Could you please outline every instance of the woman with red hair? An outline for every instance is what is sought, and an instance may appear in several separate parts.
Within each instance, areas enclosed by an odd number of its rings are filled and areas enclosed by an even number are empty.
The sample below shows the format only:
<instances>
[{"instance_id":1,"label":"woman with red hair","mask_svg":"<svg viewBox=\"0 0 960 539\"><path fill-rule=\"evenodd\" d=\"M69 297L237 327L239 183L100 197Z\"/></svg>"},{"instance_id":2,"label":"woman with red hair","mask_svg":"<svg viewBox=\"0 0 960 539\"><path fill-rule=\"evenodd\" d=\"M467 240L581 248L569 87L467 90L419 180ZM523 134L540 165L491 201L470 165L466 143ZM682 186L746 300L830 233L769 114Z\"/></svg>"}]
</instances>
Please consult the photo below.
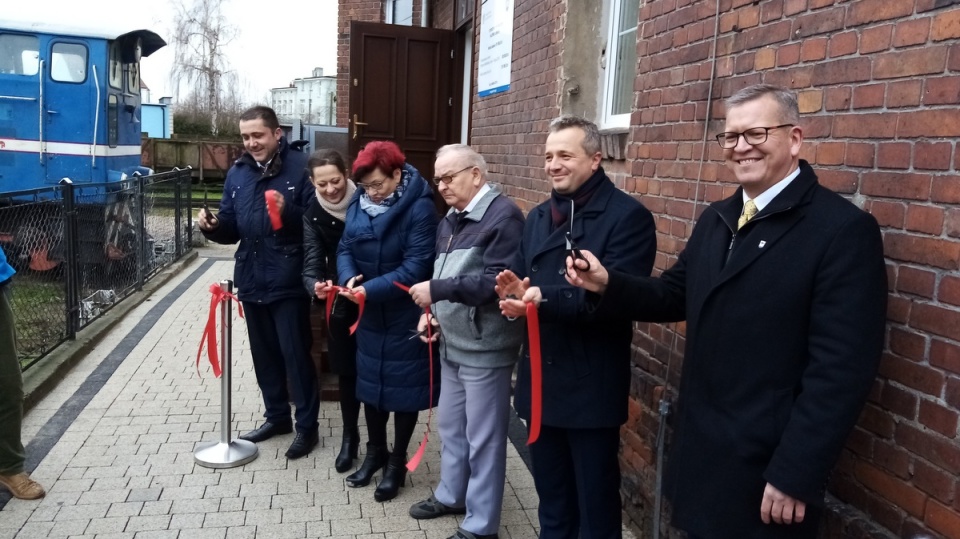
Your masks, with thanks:
<instances>
[{"instance_id":1,"label":"woman with red hair","mask_svg":"<svg viewBox=\"0 0 960 539\"><path fill-rule=\"evenodd\" d=\"M416 169L405 162L405 155L394 142L378 141L367 144L354 161L353 176L358 188L348 207L345 228L337 252L338 281L351 290L340 292L354 302L365 296L365 309L357 330L357 377L356 396L363 403L369 440L364 461L358 470L345 479L350 487L367 486L376 471L385 467L382 480L373 495L378 502L394 498L405 481L407 449L415 428L419 411L435 406L439 395L439 377L430 385L428 345L416 338L410 339L410 330L416 327L422 310L394 282L409 286L430 278L435 254L435 237L438 220L431 187ZM386 428L390 412L394 413L395 437L392 452L388 452Z\"/></svg>"}]
</instances>

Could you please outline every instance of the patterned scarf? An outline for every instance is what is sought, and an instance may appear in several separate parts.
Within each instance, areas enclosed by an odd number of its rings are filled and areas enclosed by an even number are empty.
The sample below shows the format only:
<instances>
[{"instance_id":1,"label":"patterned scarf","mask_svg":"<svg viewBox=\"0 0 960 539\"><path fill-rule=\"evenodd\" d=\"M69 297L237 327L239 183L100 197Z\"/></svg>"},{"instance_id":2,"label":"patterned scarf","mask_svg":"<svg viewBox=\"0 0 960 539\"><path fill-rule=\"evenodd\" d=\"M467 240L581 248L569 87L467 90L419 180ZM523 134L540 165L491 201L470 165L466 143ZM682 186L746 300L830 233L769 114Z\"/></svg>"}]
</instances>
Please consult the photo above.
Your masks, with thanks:
<instances>
[{"instance_id":1,"label":"patterned scarf","mask_svg":"<svg viewBox=\"0 0 960 539\"><path fill-rule=\"evenodd\" d=\"M579 211L588 202L599 187L607 180L603 168L599 167L595 173L571 195L565 195L559 194L556 190L552 190L551 195L551 212L552 230L555 230L567 222L570 216L571 200L573 200L575 212Z\"/></svg>"},{"instance_id":2,"label":"patterned scarf","mask_svg":"<svg viewBox=\"0 0 960 539\"><path fill-rule=\"evenodd\" d=\"M371 217L375 217L384 213L392 207L402 196L409 184L410 180L410 173L403 167L401 179L393 193L377 204L373 202L365 191L360 195L360 208L364 211Z\"/></svg>"}]
</instances>

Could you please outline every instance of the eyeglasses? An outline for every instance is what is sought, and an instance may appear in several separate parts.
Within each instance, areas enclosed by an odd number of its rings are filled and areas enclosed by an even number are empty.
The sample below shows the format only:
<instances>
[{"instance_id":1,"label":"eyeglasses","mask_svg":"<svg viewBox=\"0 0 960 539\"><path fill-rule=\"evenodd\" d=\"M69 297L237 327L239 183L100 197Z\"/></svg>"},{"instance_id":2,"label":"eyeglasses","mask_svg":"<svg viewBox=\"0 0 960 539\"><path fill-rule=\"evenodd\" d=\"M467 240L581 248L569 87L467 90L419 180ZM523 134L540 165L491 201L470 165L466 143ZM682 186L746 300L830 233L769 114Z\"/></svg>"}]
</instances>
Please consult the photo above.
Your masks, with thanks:
<instances>
[{"instance_id":1,"label":"eyeglasses","mask_svg":"<svg viewBox=\"0 0 960 539\"><path fill-rule=\"evenodd\" d=\"M390 179L386 177L382 179L369 182L358 183L358 185L365 190L369 190L378 191L383 187L384 183Z\"/></svg>"},{"instance_id":2,"label":"eyeglasses","mask_svg":"<svg viewBox=\"0 0 960 539\"><path fill-rule=\"evenodd\" d=\"M765 127L757 127L749 129L743 132L724 132L715 136L720 146L724 149L732 149L736 147L742 135L746 143L752 146L756 146L763 143L767 140L770 130L786 127L793 127L795 124L782 124L777 126Z\"/></svg>"},{"instance_id":3,"label":"eyeglasses","mask_svg":"<svg viewBox=\"0 0 960 539\"><path fill-rule=\"evenodd\" d=\"M450 184L457 175L467 170L474 168L473 164L451 174L433 178L434 185L439 185L441 182L445 184Z\"/></svg>"}]
</instances>

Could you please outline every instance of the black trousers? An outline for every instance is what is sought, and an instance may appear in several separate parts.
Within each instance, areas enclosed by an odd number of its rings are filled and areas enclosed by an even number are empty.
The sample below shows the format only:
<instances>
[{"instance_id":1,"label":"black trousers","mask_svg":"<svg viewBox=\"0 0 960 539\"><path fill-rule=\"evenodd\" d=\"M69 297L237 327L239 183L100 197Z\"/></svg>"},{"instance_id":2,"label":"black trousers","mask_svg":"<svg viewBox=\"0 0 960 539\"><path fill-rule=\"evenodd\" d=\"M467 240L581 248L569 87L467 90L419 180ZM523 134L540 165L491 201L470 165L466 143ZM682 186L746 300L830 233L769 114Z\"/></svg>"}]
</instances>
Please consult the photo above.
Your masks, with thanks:
<instances>
[{"instance_id":1,"label":"black trousers","mask_svg":"<svg viewBox=\"0 0 960 539\"><path fill-rule=\"evenodd\" d=\"M265 420L275 423L290 423L290 400L295 404L295 424L298 432L308 432L317 430L320 401L315 369L310 352L312 341L310 322L309 299L305 297L285 299L266 304L243 302L243 306L257 382L261 390L266 409Z\"/></svg>"},{"instance_id":2,"label":"black trousers","mask_svg":"<svg viewBox=\"0 0 960 539\"><path fill-rule=\"evenodd\" d=\"M590 429L571 429L542 426L539 438L530 448L535 486L540 499L538 512L541 528L540 539L618 539L622 537L620 485L620 474L618 457L619 441L619 427Z\"/></svg>"}]
</instances>

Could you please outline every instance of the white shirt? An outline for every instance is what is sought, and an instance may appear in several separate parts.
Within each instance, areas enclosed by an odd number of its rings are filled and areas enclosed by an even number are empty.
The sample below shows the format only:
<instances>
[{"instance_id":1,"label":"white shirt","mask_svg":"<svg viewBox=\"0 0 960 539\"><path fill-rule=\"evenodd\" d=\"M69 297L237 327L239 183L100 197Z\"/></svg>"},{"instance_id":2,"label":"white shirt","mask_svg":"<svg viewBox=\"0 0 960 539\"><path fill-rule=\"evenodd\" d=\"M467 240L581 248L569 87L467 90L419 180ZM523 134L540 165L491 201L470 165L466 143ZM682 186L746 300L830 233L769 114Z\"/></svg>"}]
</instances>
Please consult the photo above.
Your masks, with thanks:
<instances>
[{"instance_id":1,"label":"white shirt","mask_svg":"<svg viewBox=\"0 0 960 539\"><path fill-rule=\"evenodd\" d=\"M759 213L767 205L794 180L799 175L800 169L798 167L784 179L778 182L762 193L753 199ZM750 199L744 191L742 196L744 203Z\"/></svg>"},{"instance_id":2,"label":"white shirt","mask_svg":"<svg viewBox=\"0 0 960 539\"><path fill-rule=\"evenodd\" d=\"M479 201L485 194L491 190L489 183L484 183L476 194L462 211L464 212L468 212L473 210ZM456 212L458 214L462 212Z\"/></svg>"}]
</instances>

